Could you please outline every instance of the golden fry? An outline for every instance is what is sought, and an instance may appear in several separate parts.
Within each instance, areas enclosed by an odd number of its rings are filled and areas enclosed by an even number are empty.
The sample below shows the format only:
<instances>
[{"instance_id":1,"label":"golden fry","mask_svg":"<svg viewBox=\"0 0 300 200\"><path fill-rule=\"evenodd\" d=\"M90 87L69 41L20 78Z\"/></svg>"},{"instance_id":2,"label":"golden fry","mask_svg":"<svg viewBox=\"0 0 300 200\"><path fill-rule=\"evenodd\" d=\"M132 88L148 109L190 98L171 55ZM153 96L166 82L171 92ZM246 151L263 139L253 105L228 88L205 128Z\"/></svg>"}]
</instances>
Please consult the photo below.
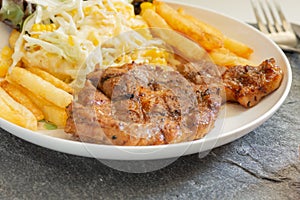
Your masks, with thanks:
<instances>
[{"instance_id":1,"label":"golden fry","mask_svg":"<svg viewBox=\"0 0 300 200\"><path fill-rule=\"evenodd\" d=\"M161 16L151 9L148 9L143 12L143 18L148 24L152 28L151 31L152 33L157 36L163 40L168 44L174 47L175 50L180 51L178 52L182 55L179 55L189 60L197 60L201 59L205 54L206 56L206 51L197 44L194 42L186 38L180 34L172 30L171 28Z\"/></svg>"},{"instance_id":2,"label":"golden fry","mask_svg":"<svg viewBox=\"0 0 300 200\"><path fill-rule=\"evenodd\" d=\"M225 37L223 33L219 30L211 25L208 24L198 19L193 16L186 14L183 9L178 9L178 13L183 17L187 19L191 22L195 24L195 25L199 27L205 32L215 36L216 37L220 39L218 40L224 41Z\"/></svg>"},{"instance_id":3,"label":"golden fry","mask_svg":"<svg viewBox=\"0 0 300 200\"><path fill-rule=\"evenodd\" d=\"M229 50L225 48L218 48L220 49L215 49L210 52L209 53L210 56L212 60L216 65L230 67L238 65L253 65L253 63L251 61L244 58L238 56L233 53Z\"/></svg>"},{"instance_id":4,"label":"golden fry","mask_svg":"<svg viewBox=\"0 0 300 200\"><path fill-rule=\"evenodd\" d=\"M214 35L210 34L209 32L205 32L200 26L197 26L191 21L187 18L184 17L178 12L166 4L162 2L155 2L156 10L157 13L164 18L169 25L175 30L180 32L188 36L195 41L201 45L204 49L209 50L219 48L223 46L223 41L219 38Z\"/></svg>"},{"instance_id":5,"label":"golden fry","mask_svg":"<svg viewBox=\"0 0 300 200\"><path fill-rule=\"evenodd\" d=\"M233 53L240 57L248 59L253 52L253 49L247 45L239 41L230 38L225 36L221 31L211 25L204 22L194 17L187 14L181 9L175 10L170 7L164 3L160 2L155 2L156 7L156 11L163 17L172 28L187 35L204 47L206 50L210 51L214 49L218 49L224 47L229 50Z\"/></svg>"},{"instance_id":6,"label":"golden fry","mask_svg":"<svg viewBox=\"0 0 300 200\"><path fill-rule=\"evenodd\" d=\"M0 108L1 106L0 118L1 118L5 120L9 121L15 124L20 126L25 127L24 122L23 124L24 120L21 115L21 114L14 110L10 109L10 108L2 98L0 96Z\"/></svg>"},{"instance_id":7,"label":"golden fry","mask_svg":"<svg viewBox=\"0 0 300 200\"><path fill-rule=\"evenodd\" d=\"M8 71L8 70L12 63L13 62L12 57L13 51L10 47L6 46L5 46L1 49L0 50L0 77L5 77Z\"/></svg>"},{"instance_id":8,"label":"golden fry","mask_svg":"<svg viewBox=\"0 0 300 200\"><path fill-rule=\"evenodd\" d=\"M44 116L42 112L30 99L27 95L22 92L22 88L18 87L18 85L13 84L6 81L4 81L1 83L1 87L16 101L27 108L29 110L32 112L38 121L44 119Z\"/></svg>"},{"instance_id":9,"label":"golden fry","mask_svg":"<svg viewBox=\"0 0 300 200\"><path fill-rule=\"evenodd\" d=\"M67 84L59 79L55 77L49 73L39 68L29 67L31 68L25 68L32 73L37 75L43 79L49 82L54 85L54 86L63 90L71 94L74 92L73 88L71 87Z\"/></svg>"},{"instance_id":10,"label":"golden fry","mask_svg":"<svg viewBox=\"0 0 300 200\"><path fill-rule=\"evenodd\" d=\"M14 48L15 46L15 44L18 39L20 35L20 31L19 33L16 29L13 29L11 32L10 36L9 37L9 44L11 48Z\"/></svg>"},{"instance_id":11,"label":"golden fry","mask_svg":"<svg viewBox=\"0 0 300 200\"><path fill-rule=\"evenodd\" d=\"M28 129L33 130L37 130L37 120L33 114L25 107L14 100L10 95L5 92L5 90L0 87L0 106L1 108L0 117L11 122Z\"/></svg>"},{"instance_id":12,"label":"golden fry","mask_svg":"<svg viewBox=\"0 0 300 200\"><path fill-rule=\"evenodd\" d=\"M61 89L55 87L55 86L36 75L23 68L18 67L14 67L10 74L7 76L8 80L11 80L22 86L30 91L36 96L40 96L57 106L63 108L67 107L72 101L73 100L73 96L65 91Z\"/></svg>"},{"instance_id":13,"label":"golden fry","mask_svg":"<svg viewBox=\"0 0 300 200\"><path fill-rule=\"evenodd\" d=\"M253 48L252 50L250 47L243 43L233 39L229 38L225 38L224 43L224 47L239 56L244 58L248 59L253 52Z\"/></svg>"},{"instance_id":14,"label":"golden fry","mask_svg":"<svg viewBox=\"0 0 300 200\"><path fill-rule=\"evenodd\" d=\"M53 105L47 105L49 106L44 106L42 109L46 120L53 123L59 127L64 127L66 123L68 117L67 114L66 110Z\"/></svg>"},{"instance_id":15,"label":"golden fry","mask_svg":"<svg viewBox=\"0 0 300 200\"><path fill-rule=\"evenodd\" d=\"M65 109L57 106L50 102L39 96L37 96L30 91L24 88L24 92L42 111L45 117L45 120L53 123L58 126L62 127L65 125L67 118L67 113Z\"/></svg>"},{"instance_id":16,"label":"golden fry","mask_svg":"<svg viewBox=\"0 0 300 200\"><path fill-rule=\"evenodd\" d=\"M166 22L163 18L154 11L151 9L146 9L143 14L142 16L143 18L151 28L157 28L168 29L172 29Z\"/></svg>"}]
</instances>

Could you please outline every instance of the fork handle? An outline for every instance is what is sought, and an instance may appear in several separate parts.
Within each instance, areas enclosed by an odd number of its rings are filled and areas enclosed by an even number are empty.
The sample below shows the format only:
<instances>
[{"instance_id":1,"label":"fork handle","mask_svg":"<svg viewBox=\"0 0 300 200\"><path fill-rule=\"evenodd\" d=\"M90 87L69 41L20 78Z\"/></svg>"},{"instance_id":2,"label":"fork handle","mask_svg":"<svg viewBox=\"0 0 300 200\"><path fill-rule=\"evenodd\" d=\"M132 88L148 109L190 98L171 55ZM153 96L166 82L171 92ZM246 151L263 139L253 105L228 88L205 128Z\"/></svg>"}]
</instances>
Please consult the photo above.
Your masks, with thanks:
<instances>
[{"instance_id":1,"label":"fork handle","mask_svg":"<svg viewBox=\"0 0 300 200\"><path fill-rule=\"evenodd\" d=\"M277 45L284 51L289 52L293 52L300 53L300 49L298 48L291 47L286 45Z\"/></svg>"}]
</instances>

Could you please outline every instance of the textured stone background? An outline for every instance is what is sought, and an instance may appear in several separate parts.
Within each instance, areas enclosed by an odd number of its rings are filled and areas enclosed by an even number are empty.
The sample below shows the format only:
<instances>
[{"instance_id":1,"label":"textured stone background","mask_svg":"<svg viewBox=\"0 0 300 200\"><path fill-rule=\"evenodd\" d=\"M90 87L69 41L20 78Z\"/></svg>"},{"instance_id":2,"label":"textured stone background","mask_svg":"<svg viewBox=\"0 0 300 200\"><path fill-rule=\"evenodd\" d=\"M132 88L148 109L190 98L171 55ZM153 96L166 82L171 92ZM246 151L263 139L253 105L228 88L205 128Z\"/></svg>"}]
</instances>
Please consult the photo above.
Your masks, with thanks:
<instances>
[{"instance_id":1,"label":"textured stone background","mask_svg":"<svg viewBox=\"0 0 300 200\"><path fill-rule=\"evenodd\" d=\"M95 159L78 157L57 152L36 146L15 137L0 128L0 199L129 199L263 199L281 200L290 199L300 199L300 164L299 160L300 126L300 55L294 54L287 54L291 62L293 73L293 85L287 100L274 116L257 129L240 139L211 151L208 156L200 159L198 154L182 157L167 167L157 171L141 174L131 174L114 170L102 164Z\"/></svg>"}]
</instances>

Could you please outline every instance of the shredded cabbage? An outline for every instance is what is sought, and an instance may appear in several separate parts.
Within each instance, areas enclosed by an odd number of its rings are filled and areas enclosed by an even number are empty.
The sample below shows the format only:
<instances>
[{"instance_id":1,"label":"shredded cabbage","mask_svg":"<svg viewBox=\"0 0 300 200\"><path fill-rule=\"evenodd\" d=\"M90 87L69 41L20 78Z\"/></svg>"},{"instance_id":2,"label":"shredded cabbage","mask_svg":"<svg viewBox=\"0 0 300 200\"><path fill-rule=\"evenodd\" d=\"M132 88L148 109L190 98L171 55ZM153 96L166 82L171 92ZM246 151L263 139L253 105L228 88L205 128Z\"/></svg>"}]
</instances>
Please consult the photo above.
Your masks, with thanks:
<instances>
[{"instance_id":1,"label":"shredded cabbage","mask_svg":"<svg viewBox=\"0 0 300 200\"><path fill-rule=\"evenodd\" d=\"M28 0L28 2L36 5L36 10L24 23L20 37L16 43L13 58L13 67L21 60L26 64L31 66L43 68L51 73L58 73L58 77L70 78L73 82L71 83L74 88L83 88L84 80L87 74L95 69L96 64L103 68L119 65L124 62L131 62L132 58L123 59L122 54L133 52L137 49L152 46L161 47L164 45L162 41L154 40L151 36L150 31L139 31L138 28L147 28L146 23L140 18L134 15L134 10L131 4L124 0L91 0L87 1L79 0ZM55 24L58 29L51 31L33 30L34 24ZM49 62L42 62L49 54ZM50 60L56 55L55 63ZM135 57L143 55L135 52ZM56 60L61 59L61 63ZM122 59L116 59L121 56Z\"/></svg>"}]
</instances>

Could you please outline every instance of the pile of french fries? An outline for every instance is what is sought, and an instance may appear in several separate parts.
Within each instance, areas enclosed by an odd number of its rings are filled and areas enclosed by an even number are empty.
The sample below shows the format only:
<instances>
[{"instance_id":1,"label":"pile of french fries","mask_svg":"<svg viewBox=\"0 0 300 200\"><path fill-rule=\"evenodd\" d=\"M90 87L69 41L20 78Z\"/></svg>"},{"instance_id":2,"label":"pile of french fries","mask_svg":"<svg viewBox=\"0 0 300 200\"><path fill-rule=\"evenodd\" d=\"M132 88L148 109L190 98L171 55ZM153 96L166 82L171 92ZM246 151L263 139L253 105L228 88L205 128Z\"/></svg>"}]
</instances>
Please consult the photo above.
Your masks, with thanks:
<instances>
[{"instance_id":1,"label":"pile of french fries","mask_svg":"<svg viewBox=\"0 0 300 200\"><path fill-rule=\"evenodd\" d=\"M37 130L39 121L45 120L54 124L60 127L64 127L67 117L66 109L73 99L73 89L66 83L47 72L39 68L33 67L26 67L19 63L18 66L13 67L3 80L0 80L0 109L1 107L0 117L23 127L33 130ZM228 67L238 65L242 65L251 64L250 57L253 51L249 46L233 39L229 38L216 28L196 18L185 13L182 9L176 10L162 2L155 1L154 3L142 3L142 17L153 30L153 34L157 35L191 60L197 60L208 53L213 62L218 65ZM15 42L19 36L18 31L12 31L9 41L11 47L13 50ZM174 31L165 31L167 30L176 30Z\"/></svg>"},{"instance_id":2,"label":"pile of french fries","mask_svg":"<svg viewBox=\"0 0 300 200\"><path fill-rule=\"evenodd\" d=\"M253 64L249 59L254 50L247 45L241 42L228 37L216 28L194 17L187 14L181 9L175 10L164 2L154 1L153 4L146 2L141 5L142 10L141 15L151 28L155 28L153 32L159 37L163 39L173 47L186 54L188 59L192 59L196 56L200 57L207 52L214 63L221 66L229 67L237 65L242 65ZM198 44L199 46L192 45L191 42L183 43L181 42L183 37L181 34L189 38ZM163 29L170 29L176 31L182 34L171 33L171 36L165 36L166 31ZM160 31L156 28L162 29Z\"/></svg>"},{"instance_id":3,"label":"pile of french fries","mask_svg":"<svg viewBox=\"0 0 300 200\"><path fill-rule=\"evenodd\" d=\"M7 75L5 79L0 82L0 107L2 110L0 113L0 117L30 130L37 130L39 121L44 120L52 123L59 127L63 127L65 125L67 117L66 108L73 100L73 89L67 84L47 72L37 68L32 68L14 67L11 72Z\"/></svg>"}]
</instances>

